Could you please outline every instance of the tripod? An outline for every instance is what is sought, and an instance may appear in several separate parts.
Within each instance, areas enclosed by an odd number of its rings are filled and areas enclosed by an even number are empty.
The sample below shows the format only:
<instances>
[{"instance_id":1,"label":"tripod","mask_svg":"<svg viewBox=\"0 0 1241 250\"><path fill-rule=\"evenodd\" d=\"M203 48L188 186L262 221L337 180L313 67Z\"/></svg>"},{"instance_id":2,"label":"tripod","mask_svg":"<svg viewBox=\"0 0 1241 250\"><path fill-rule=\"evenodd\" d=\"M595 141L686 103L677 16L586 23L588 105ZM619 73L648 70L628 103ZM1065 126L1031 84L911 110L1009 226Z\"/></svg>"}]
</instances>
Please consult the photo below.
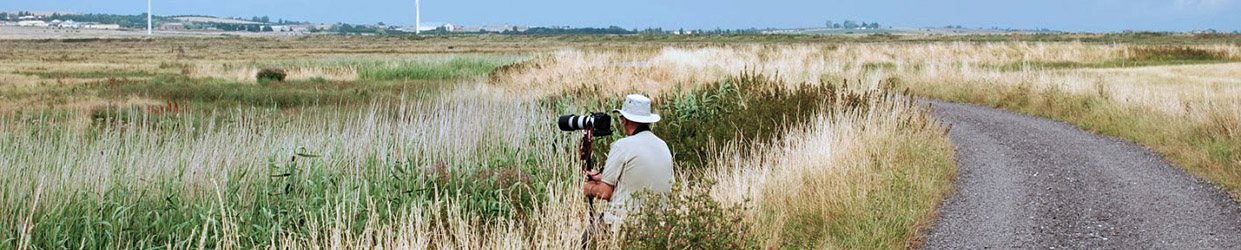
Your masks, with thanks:
<instances>
[{"instance_id":1,"label":"tripod","mask_svg":"<svg viewBox=\"0 0 1241 250\"><path fill-rule=\"evenodd\" d=\"M587 181L594 181L588 173L593 169L593 160L591 157L593 150L593 130L587 130L583 137L580 149L579 156L582 163L582 170ZM592 232L596 230L597 224L595 215L596 213L593 202L594 201L593 197L586 196L586 201L588 209L588 217L589 223L581 238L581 243L582 249L587 249L589 246L592 239Z\"/></svg>"}]
</instances>

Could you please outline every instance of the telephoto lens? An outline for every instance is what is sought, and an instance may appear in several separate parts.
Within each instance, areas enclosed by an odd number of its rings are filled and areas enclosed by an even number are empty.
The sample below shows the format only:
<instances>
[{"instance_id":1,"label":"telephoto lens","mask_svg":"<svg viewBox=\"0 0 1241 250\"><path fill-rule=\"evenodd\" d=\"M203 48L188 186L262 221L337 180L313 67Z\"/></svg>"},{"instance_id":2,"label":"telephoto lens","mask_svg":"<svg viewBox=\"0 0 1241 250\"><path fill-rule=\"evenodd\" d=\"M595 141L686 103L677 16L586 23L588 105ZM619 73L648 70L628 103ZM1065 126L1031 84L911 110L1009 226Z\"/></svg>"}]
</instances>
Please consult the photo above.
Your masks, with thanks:
<instances>
[{"instance_id":1,"label":"telephoto lens","mask_svg":"<svg viewBox=\"0 0 1241 250\"><path fill-rule=\"evenodd\" d=\"M558 122L558 126L560 130L564 131L568 131L583 130L591 127L592 122L589 116L568 115L564 115L559 117Z\"/></svg>"},{"instance_id":2,"label":"telephoto lens","mask_svg":"<svg viewBox=\"0 0 1241 250\"><path fill-rule=\"evenodd\" d=\"M564 115L559 117L557 123L559 129L563 131L591 130L591 134L596 137L602 137L612 135L611 125L612 117L605 113L600 112L596 112L588 115Z\"/></svg>"}]
</instances>

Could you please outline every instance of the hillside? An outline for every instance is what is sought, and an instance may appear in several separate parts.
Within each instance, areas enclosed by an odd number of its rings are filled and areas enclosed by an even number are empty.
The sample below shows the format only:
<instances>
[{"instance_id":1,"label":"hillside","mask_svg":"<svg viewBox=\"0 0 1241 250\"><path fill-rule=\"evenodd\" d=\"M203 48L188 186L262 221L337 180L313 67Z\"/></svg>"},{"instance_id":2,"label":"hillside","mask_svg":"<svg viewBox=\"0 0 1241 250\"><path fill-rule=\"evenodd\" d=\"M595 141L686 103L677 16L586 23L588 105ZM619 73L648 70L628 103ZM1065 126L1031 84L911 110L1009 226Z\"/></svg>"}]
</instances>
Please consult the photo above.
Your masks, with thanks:
<instances>
[{"instance_id":1,"label":"hillside","mask_svg":"<svg viewBox=\"0 0 1241 250\"><path fill-rule=\"evenodd\" d=\"M181 17L173 17L173 19L184 22L207 23L213 23L236 24L263 24L263 23L237 19L224 18L201 16L185 16Z\"/></svg>"}]
</instances>

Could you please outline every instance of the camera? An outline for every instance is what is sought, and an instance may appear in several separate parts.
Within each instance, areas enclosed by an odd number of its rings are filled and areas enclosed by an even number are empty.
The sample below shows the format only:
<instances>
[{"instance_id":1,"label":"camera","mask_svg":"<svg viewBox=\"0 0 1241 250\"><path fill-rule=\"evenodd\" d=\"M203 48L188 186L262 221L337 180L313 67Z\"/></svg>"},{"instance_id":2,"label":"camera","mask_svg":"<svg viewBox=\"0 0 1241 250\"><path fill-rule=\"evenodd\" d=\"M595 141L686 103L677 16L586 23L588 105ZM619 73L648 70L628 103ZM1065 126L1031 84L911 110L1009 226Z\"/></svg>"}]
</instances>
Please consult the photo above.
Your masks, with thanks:
<instances>
[{"instance_id":1,"label":"camera","mask_svg":"<svg viewBox=\"0 0 1241 250\"><path fill-rule=\"evenodd\" d=\"M600 112L595 112L588 115L564 115L559 117L558 122L559 129L563 131L590 130L592 135L595 137L612 136L612 130L611 125L612 117L606 113Z\"/></svg>"}]
</instances>

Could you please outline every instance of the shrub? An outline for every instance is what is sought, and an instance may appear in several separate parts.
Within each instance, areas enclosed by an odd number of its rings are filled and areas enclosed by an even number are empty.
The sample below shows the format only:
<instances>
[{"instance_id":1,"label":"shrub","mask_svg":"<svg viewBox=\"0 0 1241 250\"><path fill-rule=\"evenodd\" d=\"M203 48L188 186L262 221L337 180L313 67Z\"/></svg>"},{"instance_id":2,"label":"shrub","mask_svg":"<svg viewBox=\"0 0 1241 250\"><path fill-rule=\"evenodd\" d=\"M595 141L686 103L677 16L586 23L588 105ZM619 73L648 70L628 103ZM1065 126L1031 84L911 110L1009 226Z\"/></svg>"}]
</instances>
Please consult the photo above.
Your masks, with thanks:
<instances>
[{"instance_id":1,"label":"shrub","mask_svg":"<svg viewBox=\"0 0 1241 250\"><path fill-rule=\"evenodd\" d=\"M383 81L388 80L402 80L406 81L417 80L448 80L487 75L498 68L514 63L514 59L489 57L454 57L447 60L406 60L366 62L357 64L359 79Z\"/></svg>"},{"instance_id":2,"label":"shrub","mask_svg":"<svg viewBox=\"0 0 1241 250\"><path fill-rule=\"evenodd\" d=\"M1146 61L1174 61L1178 60L1193 61L1227 60L1228 56L1224 52L1183 46L1141 46L1128 48L1128 59Z\"/></svg>"},{"instance_id":3,"label":"shrub","mask_svg":"<svg viewBox=\"0 0 1241 250\"><path fill-rule=\"evenodd\" d=\"M256 79L259 81L277 81L279 82L284 81L288 73L283 69L271 67L266 67L261 69L256 75Z\"/></svg>"},{"instance_id":4,"label":"shrub","mask_svg":"<svg viewBox=\"0 0 1241 250\"><path fill-rule=\"evenodd\" d=\"M709 187L715 183L704 183L699 186L691 187L674 186L673 191L663 194L640 193L634 197L645 205L635 214L630 216L622 228L622 247L629 249L757 249L757 241L750 234L750 228L742 219L744 209L741 205L725 206L714 200L709 193Z\"/></svg>"},{"instance_id":5,"label":"shrub","mask_svg":"<svg viewBox=\"0 0 1241 250\"><path fill-rule=\"evenodd\" d=\"M718 149L713 147L729 143L749 144L782 138L787 130L806 123L817 114L824 111L823 106L837 100L838 87L833 83L803 84L785 89L785 83L776 78L756 73L744 73L705 85L683 94L660 96L655 99L660 100L659 110L665 118L653 128L668 144L676 159L678 168L695 171L710 165L710 161Z\"/></svg>"}]
</instances>

